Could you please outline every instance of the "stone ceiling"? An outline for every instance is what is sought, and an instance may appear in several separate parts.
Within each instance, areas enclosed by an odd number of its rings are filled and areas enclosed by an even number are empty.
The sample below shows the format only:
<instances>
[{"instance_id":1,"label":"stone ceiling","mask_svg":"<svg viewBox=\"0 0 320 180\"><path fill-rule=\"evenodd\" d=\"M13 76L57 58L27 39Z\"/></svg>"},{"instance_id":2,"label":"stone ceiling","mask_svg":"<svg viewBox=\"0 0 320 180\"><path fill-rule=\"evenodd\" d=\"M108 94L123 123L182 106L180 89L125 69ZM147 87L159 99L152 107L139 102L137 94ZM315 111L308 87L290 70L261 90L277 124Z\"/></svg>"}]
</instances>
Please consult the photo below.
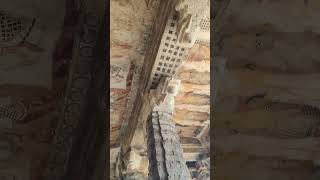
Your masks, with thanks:
<instances>
[{"instance_id":1,"label":"stone ceiling","mask_svg":"<svg viewBox=\"0 0 320 180\"><path fill-rule=\"evenodd\" d=\"M149 9L144 1L136 1L134 4L130 3L123 4L119 1L113 0L111 4L111 18L111 68L110 78L111 88L111 96L110 100L111 106L111 123L112 127L111 136L111 144L114 145L117 140L121 124L123 123L123 116L130 91L133 88L138 84L131 84L134 71L137 67L142 65L144 56L144 45L148 39L148 31L150 28L155 9ZM209 98L210 94L209 90L210 78L210 50L208 45L195 44L189 54L178 75L182 81L182 86L179 94L176 99L175 119L178 124L185 125L192 125L198 127L202 127L209 118Z\"/></svg>"},{"instance_id":2,"label":"stone ceiling","mask_svg":"<svg viewBox=\"0 0 320 180\"><path fill-rule=\"evenodd\" d=\"M144 60L145 46L149 40L151 28L156 11L158 1L143 1L145 0L126 1L112 0L111 5L110 28L111 58L110 62L111 66L110 81L111 85L110 100L110 111L111 117L110 126L110 144L113 148L110 155L114 156L114 151L118 151L121 129L127 124L126 120L130 109L127 108L131 97L131 90L139 87L135 80L139 75ZM181 88L179 93L176 98L174 116L174 120L180 136L185 158L190 161L195 161L200 153L208 152L209 146L208 140L209 126L210 98L210 49L209 45L195 44L189 51L189 53L181 67L177 75L181 80ZM114 162L116 157L111 157Z\"/></svg>"}]
</instances>

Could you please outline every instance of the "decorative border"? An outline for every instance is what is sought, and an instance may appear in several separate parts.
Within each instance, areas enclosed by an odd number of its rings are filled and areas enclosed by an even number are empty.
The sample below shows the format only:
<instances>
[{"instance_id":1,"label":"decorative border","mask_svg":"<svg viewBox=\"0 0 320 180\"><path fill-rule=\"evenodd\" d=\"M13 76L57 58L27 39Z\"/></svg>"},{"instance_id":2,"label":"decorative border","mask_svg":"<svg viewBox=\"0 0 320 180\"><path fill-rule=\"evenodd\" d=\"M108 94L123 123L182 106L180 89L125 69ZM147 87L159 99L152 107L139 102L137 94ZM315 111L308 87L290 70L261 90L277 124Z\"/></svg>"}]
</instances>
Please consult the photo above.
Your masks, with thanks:
<instances>
[{"instance_id":1,"label":"decorative border","mask_svg":"<svg viewBox=\"0 0 320 180\"><path fill-rule=\"evenodd\" d=\"M69 81L62 111L62 116L55 132L55 136L53 140L52 150L49 156L47 166L44 174L44 178L50 180L60 180L64 175L69 162L70 154L75 137L75 132L79 122L83 116L82 116L87 103L88 94L87 92L92 80L92 66L95 58L94 55L94 51L97 41L101 20L93 13L87 12L82 14L81 21L81 34L80 38L76 39L73 61L71 63L69 78Z\"/></svg>"}]
</instances>

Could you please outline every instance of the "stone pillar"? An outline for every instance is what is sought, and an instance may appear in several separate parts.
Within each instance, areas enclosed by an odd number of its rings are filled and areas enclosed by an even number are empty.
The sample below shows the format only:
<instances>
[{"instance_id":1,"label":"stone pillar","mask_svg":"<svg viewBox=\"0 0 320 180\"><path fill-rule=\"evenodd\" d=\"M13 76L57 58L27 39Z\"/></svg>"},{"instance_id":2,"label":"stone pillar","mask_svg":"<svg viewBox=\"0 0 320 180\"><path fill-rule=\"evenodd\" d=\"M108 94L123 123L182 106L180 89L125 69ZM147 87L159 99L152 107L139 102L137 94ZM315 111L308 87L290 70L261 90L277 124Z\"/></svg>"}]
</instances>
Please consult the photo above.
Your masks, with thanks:
<instances>
[{"instance_id":1,"label":"stone pillar","mask_svg":"<svg viewBox=\"0 0 320 180\"><path fill-rule=\"evenodd\" d=\"M177 180L175 179L184 180L188 180L191 178L190 173L187 167L186 162L183 157L182 149L180 143L180 139L176 129L175 124L172 119L173 112L174 108L174 96L177 95L180 84L180 80L174 79L166 78L164 82L164 86L161 90L162 97L158 103L153 109L152 113L148 121L148 146L149 168L149 179L160 179Z\"/></svg>"}]
</instances>

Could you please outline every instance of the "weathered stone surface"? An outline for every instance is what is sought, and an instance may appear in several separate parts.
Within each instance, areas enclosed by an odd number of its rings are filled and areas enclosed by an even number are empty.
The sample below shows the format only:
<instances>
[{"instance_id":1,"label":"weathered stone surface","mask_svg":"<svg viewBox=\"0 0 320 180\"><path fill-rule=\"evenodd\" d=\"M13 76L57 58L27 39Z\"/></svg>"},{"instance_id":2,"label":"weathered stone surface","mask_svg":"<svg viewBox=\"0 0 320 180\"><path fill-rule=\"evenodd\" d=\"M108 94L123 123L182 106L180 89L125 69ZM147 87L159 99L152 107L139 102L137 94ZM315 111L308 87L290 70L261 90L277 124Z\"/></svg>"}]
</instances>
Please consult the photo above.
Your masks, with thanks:
<instances>
[{"instance_id":1,"label":"weathered stone surface","mask_svg":"<svg viewBox=\"0 0 320 180\"><path fill-rule=\"evenodd\" d=\"M222 152L216 154L214 161L216 167L215 179L223 179L227 180L236 179L254 180L259 179L309 179L316 176L314 160L318 158L319 150L317 136L313 133L319 127L317 84L319 69L319 55L318 51L319 45L319 28L316 22L318 12L313 9L320 5L317 1L271 1L242 0L238 1L217 1L214 10L214 57L214 88L215 136L214 143L217 151Z\"/></svg>"},{"instance_id":2,"label":"weathered stone surface","mask_svg":"<svg viewBox=\"0 0 320 180\"><path fill-rule=\"evenodd\" d=\"M206 95L194 93L191 92L191 93L186 92L188 93L179 94L176 99L177 100L177 104L181 105L183 104L187 104L199 106L209 105L210 104L209 95Z\"/></svg>"},{"instance_id":3,"label":"weathered stone surface","mask_svg":"<svg viewBox=\"0 0 320 180\"><path fill-rule=\"evenodd\" d=\"M228 111L222 112L216 111L216 115L220 117L216 120L215 127L220 128L222 127L238 133L255 135L268 136L278 137L285 138L302 138L310 136L314 136L312 132L316 129L320 120L319 117L319 109L310 107L292 104L280 103L270 103L266 102L251 104L251 101L249 105L245 104L241 104L237 107L238 111ZM310 109L310 113L308 113L308 109Z\"/></svg>"},{"instance_id":4,"label":"weathered stone surface","mask_svg":"<svg viewBox=\"0 0 320 180\"><path fill-rule=\"evenodd\" d=\"M1 170L1 175L9 174L16 179L32 179L39 178L43 169L43 163L46 159L50 148L50 142L52 137L51 133L55 127L55 121L58 116L57 109L53 106L57 103L52 100L47 101L40 98L34 97L30 99L22 99L12 96L10 97L1 97L0 108L0 120L2 125L0 131L1 147L1 158L0 162Z\"/></svg>"},{"instance_id":5,"label":"weathered stone surface","mask_svg":"<svg viewBox=\"0 0 320 180\"><path fill-rule=\"evenodd\" d=\"M105 105L104 99L106 90L103 76L106 77L106 62L96 60L105 58L105 53L101 38L106 35L99 34L106 30L102 30L104 21L104 4L100 1L90 1L81 7L77 26L81 31L75 32L75 39L72 63L70 65L67 88L65 96L61 104L61 115L59 119L57 127L54 132L54 136L51 149L43 175L42 179L60 179L64 177L68 179L94 179L101 178L102 174L99 170L103 166L105 146L104 142L105 130L105 119L104 115ZM87 36L92 30L95 35L93 41L87 41ZM83 167L93 167L89 169ZM100 48L95 47L100 46Z\"/></svg>"},{"instance_id":6,"label":"weathered stone surface","mask_svg":"<svg viewBox=\"0 0 320 180\"><path fill-rule=\"evenodd\" d=\"M110 98L112 109L111 116L114 117L112 123L115 127L120 125L124 122L128 121L129 115L133 106L133 101L135 100L138 87L137 79L139 79L140 71L144 59L146 46L149 41L149 36L155 12L156 6L148 7L145 1L141 0L137 1L118 1L114 0L109 2L111 6L110 11L111 15L110 29L111 53L110 58L111 70L110 74L111 86L111 100ZM115 142L119 141L119 136L113 133L111 141ZM150 2L150 5L155 3Z\"/></svg>"},{"instance_id":7,"label":"weathered stone surface","mask_svg":"<svg viewBox=\"0 0 320 180\"><path fill-rule=\"evenodd\" d=\"M318 22L317 24L317 17L319 16L319 12L316 10L320 5L319 1L308 1L307 5L304 1L295 0L291 1L262 1L252 0L248 1L244 0L238 1L231 1L226 12L226 17L231 16L235 18L234 23L238 26L243 27L247 27L266 24L271 24L281 31L286 32L302 32L306 30L310 30L319 33L320 27ZM286 11L282 10L286 7Z\"/></svg>"},{"instance_id":8,"label":"weathered stone surface","mask_svg":"<svg viewBox=\"0 0 320 180\"><path fill-rule=\"evenodd\" d=\"M184 121L193 121L193 122L197 121L201 121L203 122L207 120L208 118L209 120L209 113L207 112L200 112L192 111L180 110L176 110L176 112L174 116L175 116L174 118L175 122L180 123L179 120Z\"/></svg>"},{"instance_id":9,"label":"weathered stone surface","mask_svg":"<svg viewBox=\"0 0 320 180\"><path fill-rule=\"evenodd\" d=\"M117 165L118 167L117 161L119 161L120 148L110 148L110 163L108 168L110 168L109 170L110 174L108 175L110 175L110 179L114 179L116 180L119 174Z\"/></svg>"},{"instance_id":10,"label":"weathered stone surface","mask_svg":"<svg viewBox=\"0 0 320 180\"><path fill-rule=\"evenodd\" d=\"M154 111L149 123L150 124L148 136L148 153L150 165L149 170L150 175L150 179L161 179L166 178L171 180L178 179L184 180L186 179L190 179L190 174L185 163L182 152L183 152L179 142L179 137L172 121L169 114L158 111L159 112Z\"/></svg>"},{"instance_id":11,"label":"weathered stone surface","mask_svg":"<svg viewBox=\"0 0 320 180\"><path fill-rule=\"evenodd\" d=\"M178 24L177 28L178 36L178 42L183 45L186 46L192 47L193 46L195 42L200 29L200 24L202 19L209 17L210 11L210 1L208 0L202 0L198 1L194 0L178 0L176 4L175 9L179 14L178 19Z\"/></svg>"},{"instance_id":12,"label":"weathered stone surface","mask_svg":"<svg viewBox=\"0 0 320 180\"><path fill-rule=\"evenodd\" d=\"M319 78L319 74L317 73L304 74L274 73L273 74L260 71L254 71L243 69L235 70L230 70L226 75L224 86L224 94L234 95L238 95L251 96L258 94L265 94L266 98L274 101L278 101L290 103L302 104L319 105L319 98L317 93L319 88L317 82Z\"/></svg>"},{"instance_id":13,"label":"weathered stone surface","mask_svg":"<svg viewBox=\"0 0 320 180\"><path fill-rule=\"evenodd\" d=\"M310 179L312 174L312 161L301 161L281 159L269 158L264 157L264 158L253 156L249 156L239 153L235 152L229 154L223 158L217 160L219 165L217 168L216 179L231 180L235 178L244 179L248 179L252 180L259 179L268 180L266 179L287 180L291 179L295 180ZM232 173L229 172L232 171ZM290 171L290 173L287 172Z\"/></svg>"},{"instance_id":14,"label":"weathered stone surface","mask_svg":"<svg viewBox=\"0 0 320 180\"><path fill-rule=\"evenodd\" d=\"M172 8L175 2L171 1L166 1L161 3L157 11L157 15L158 17L154 23L152 32L157 35L153 37L151 42L150 40L150 49L146 52L145 61L143 68L144 70L140 76L139 84L138 88L138 92L132 112L134 112L129 116L130 120L128 123L128 127L125 136L126 137L122 143L123 147L123 151L126 152L129 147L137 125L140 113L142 109L143 105L143 100L144 96L148 93L149 89L148 88L148 84L150 83L150 79L155 59L157 55L157 51L162 38L162 34L163 32L169 16L173 10Z\"/></svg>"},{"instance_id":15,"label":"weathered stone surface","mask_svg":"<svg viewBox=\"0 0 320 180\"><path fill-rule=\"evenodd\" d=\"M216 149L224 152L225 153L230 153L235 151L246 152L247 154L264 157L281 158L293 160L298 160L303 161L307 160L311 161L315 161L320 158L319 145L318 138L291 139L268 138L264 137L244 135L233 135L231 136L227 136L216 139ZM266 151L265 147L268 147L267 151Z\"/></svg>"},{"instance_id":16,"label":"weathered stone surface","mask_svg":"<svg viewBox=\"0 0 320 180\"><path fill-rule=\"evenodd\" d=\"M320 56L319 52L316 50L319 44L319 34L311 31L307 32L286 33L284 32L278 31L271 26L255 26L257 27L246 28L236 32L227 32L224 39L224 53L228 55L228 67L253 69L257 68L262 69L265 71L274 72L307 73L311 73L318 72L319 68ZM303 42L304 46L300 46Z\"/></svg>"}]
</instances>

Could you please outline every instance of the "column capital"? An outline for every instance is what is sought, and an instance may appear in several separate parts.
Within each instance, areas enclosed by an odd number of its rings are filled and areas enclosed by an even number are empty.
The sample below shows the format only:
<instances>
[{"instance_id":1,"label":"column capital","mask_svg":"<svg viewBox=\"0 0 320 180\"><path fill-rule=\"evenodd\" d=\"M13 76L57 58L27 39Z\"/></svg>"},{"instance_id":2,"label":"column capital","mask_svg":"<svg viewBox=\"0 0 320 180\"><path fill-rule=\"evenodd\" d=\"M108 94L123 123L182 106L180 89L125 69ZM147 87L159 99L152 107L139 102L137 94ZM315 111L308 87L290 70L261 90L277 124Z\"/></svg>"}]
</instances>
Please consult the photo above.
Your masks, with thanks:
<instances>
[{"instance_id":1,"label":"column capital","mask_svg":"<svg viewBox=\"0 0 320 180\"><path fill-rule=\"evenodd\" d=\"M175 7L175 9L178 13L178 23L177 27L178 39L178 43L182 45L187 47L191 47L195 42L197 39L197 35L201 30L201 24L202 20L209 18L210 14L210 0L177 0Z\"/></svg>"},{"instance_id":2,"label":"column capital","mask_svg":"<svg viewBox=\"0 0 320 180\"><path fill-rule=\"evenodd\" d=\"M159 90L161 93L161 95L160 102L155 106L153 111L158 111L165 112L171 114L173 113L174 109L174 98L178 93L180 86L180 84L181 80L172 78L170 77L166 77L166 78L162 80L161 85Z\"/></svg>"}]
</instances>

